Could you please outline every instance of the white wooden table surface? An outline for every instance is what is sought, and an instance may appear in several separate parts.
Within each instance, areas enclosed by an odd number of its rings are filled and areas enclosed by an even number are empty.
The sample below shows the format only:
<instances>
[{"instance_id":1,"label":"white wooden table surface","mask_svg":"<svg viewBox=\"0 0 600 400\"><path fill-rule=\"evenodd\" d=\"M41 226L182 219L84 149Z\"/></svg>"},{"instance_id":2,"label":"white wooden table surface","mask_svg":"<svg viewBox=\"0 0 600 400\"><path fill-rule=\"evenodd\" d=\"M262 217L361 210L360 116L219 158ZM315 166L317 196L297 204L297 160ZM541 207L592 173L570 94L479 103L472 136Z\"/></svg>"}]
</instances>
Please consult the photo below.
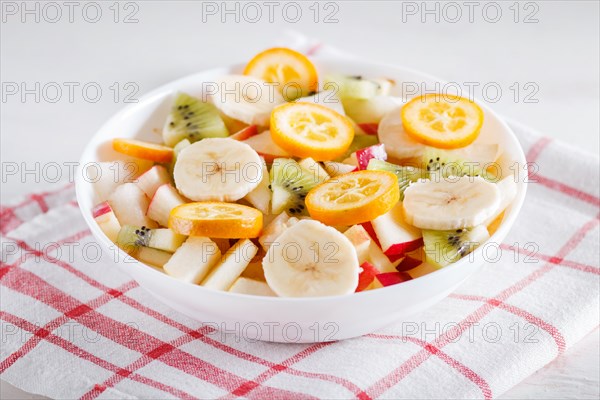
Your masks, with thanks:
<instances>
[{"instance_id":1,"label":"white wooden table surface","mask_svg":"<svg viewBox=\"0 0 600 400\"><path fill-rule=\"evenodd\" d=\"M0 61L2 86L0 146L2 163L24 163L29 169L40 163L77 161L85 144L102 123L125 104L127 96L137 97L163 83L203 69L246 60L259 50L271 46L285 29L293 29L367 59L412 67L463 85L471 85L476 96L487 100L502 114L597 155L599 151L599 6L597 1L562 1L496 2L497 6L478 1L467 7L464 2L427 4L428 14L420 2L365 1L320 3L298 2L296 7L276 2L271 14L263 2L257 2L258 9L231 2L226 7L239 13L225 13L220 2L193 2L139 1L119 3L98 1L92 6L85 2L75 2L71 10L60 1L58 9L45 6L43 2L27 2L33 13L24 13L20 2L2 2L1 45ZM597 330L564 355L505 394L502 398L599 398L599 335ZM47 187L45 182L36 183L31 174L23 179L19 174L2 180L1 199ZM2 382L0 398L38 398ZM22 102L22 89L33 89ZM35 101L37 82L39 101ZM62 93L57 100L57 86Z\"/></svg>"}]
</instances>

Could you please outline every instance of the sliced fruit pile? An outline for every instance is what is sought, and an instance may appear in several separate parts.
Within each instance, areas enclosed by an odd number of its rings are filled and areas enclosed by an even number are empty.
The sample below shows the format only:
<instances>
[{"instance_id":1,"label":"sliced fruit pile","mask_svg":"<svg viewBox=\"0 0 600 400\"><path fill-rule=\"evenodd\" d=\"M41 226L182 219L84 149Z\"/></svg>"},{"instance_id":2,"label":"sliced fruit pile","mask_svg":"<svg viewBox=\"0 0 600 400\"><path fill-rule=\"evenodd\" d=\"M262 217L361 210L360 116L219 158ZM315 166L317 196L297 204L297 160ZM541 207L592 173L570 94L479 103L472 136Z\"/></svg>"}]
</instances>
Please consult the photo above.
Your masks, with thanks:
<instances>
[{"instance_id":1,"label":"sliced fruit pile","mask_svg":"<svg viewBox=\"0 0 600 400\"><path fill-rule=\"evenodd\" d=\"M260 296L304 297L342 295L403 283L456 262L487 240L516 194L516 186L509 176L503 179L490 165L499 158L498 145L479 139L485 116L476 103L460 97L429 94L406 101L389 95L396 82L380 77L330 75L320 81L315 67L307 57L291 49L275 48L256 55L240 75L221 76L210 96L197 97L182 92L176 95L165 121L160 143L118 138L112 141L113 150L126 156L128 160L100 163L98 179L94 182L98 203L91 213L108 238L133 257L163 273L183 281L216 290Z\"/></svg>"}]
</instances>

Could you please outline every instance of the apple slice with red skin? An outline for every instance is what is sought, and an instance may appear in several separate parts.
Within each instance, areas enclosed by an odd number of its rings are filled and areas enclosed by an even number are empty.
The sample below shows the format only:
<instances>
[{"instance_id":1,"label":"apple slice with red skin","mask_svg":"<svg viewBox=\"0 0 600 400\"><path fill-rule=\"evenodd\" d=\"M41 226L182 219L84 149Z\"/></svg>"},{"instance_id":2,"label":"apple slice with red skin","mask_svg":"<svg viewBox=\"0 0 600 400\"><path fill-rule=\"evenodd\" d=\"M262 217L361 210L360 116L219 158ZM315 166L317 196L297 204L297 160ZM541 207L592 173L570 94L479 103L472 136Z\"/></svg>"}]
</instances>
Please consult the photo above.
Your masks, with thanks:
<instances>
[{"instance_id":1,"label":"apple slice with red skin","mask_svg":"<svg viewBox=\"0 0 600 400\"><path fill-rule=\"evenodd\" d=\"M403 216L402 203L398 202L390 211L376 218L370 223L384 253L392 262L405 256L406 253L416 250L423 245L423 241L422 234L420 230L406 223Z\"/></svg>"},{"instance_id":2,"label":"apple slice with red skin","mask_svg":"<svg viewBox=\"0 0 600 400\"><path fill-rule=\"evenodd\" d=\"M92 215L94 219L108 213L113 213L112 209L107 201L105 201L95 206L92 210Z\"/></svg>"},{"instance_id":3,"label":"apple slice with red skin","mask_svg":"<svg viewBox=\"0 0 600 400\"><path fill-rule=\"evenodd\" d=\"M332 177L338 176L347 173L352 172L356 170L356 166L338 162L330 161L323 162L324 168L328 174Z\"/></svg>"},{"instance_id":4,"label":"apple slice with red skin","mask_svg":"<svg viewBox=\"0 0 600 400\"><path fill-rule=\"evenodd\" d=\"M409 256L406 256L400 263L396 268L399 272L405 272L417 267L422 264L422 260Z\"/></svg>"},{"instance_id":5,"label":"apple slice with red skin","mask_svg":"<svg viewBox=\"0 0 600 400\"><path fill-rule=\"evenodd\" d=\"M355 291L356 292L364 291L366 289L372 284L376 276L380 274L380 272L375 266L368 262L364 262L360 266L362 270L359 275L359 280L358 285Z\"/></svg>"},{"instance_id":6,"label":"apple slice with red skin","mask_svg":"<svg viewBox=\"0 0 600 400\"><path fill-rule=\"evenodd\" d=\"M137 184L146 194L148 198L152 198L159 187L164 184L171 183L171 179L170 175L164 166L160 165L155 165L137 178Z\"/></svg>"},{"instance_id":7,"label":"apple slice with red skin","mask_svg":"<svg viewBox=\"0 0 600 400\"><path fill-rule=\"evenodd\" d=\"M111 207L120 224L125 225L144 226L151 229L157 227L157 224L146 215L149 205L149 199L143 191L134 183L124 183L116 188L112 193L107 200Z\"/></svg>"},{"instance_id":8,"label":"apple slice with red skin","mask_svg":"<svg viewBox=\"0 0 600 400\"><path fill-rule=\"evenodd\" d=\"M376 244L380 247L381 247L381 245L379 241L371 223L372 222L364 222L366 223L362 223L361 225L367 232L371 238L371 239L375 241Z\"/></svg>"},{"instance_id":9,"label":"apple slice with red skin","mask_svg":"<svg viewBox=\"0 0 600 400\"><path fill-rule=\"evenodd\" d=\"M92 215L96 222L100 227L101 229L112 242L116 241L118 234L121 228L121 226L108 201L105 201L95 206L92 210Z\"/></svg>"},{"instance_id":10,"label":"apple slice with red skin","mask_svg":"<svg viewBox=\"0 0 600 400\"><path fill-rule=\"evenodd\" d=\"M385 287L390 286L408 281L412 279L410 275L404 272L390 272L386 273L377 274L375 278L381 283L381 285Z\"/></svg>"},{"instance_id":11,"label":"apple slice with red skin","mask_svg":"<svg viewBox=\"0 0 600 400\"><path fill-rule=\"evenodd\" d=\"M372 222L366 222L361 224L363 227L368 233L371 238L380 249L381 249L381 244L373 227L371 223ZM384 253L392 263L399 260L403 257L400 255L391 257Z\"/></svg>"},{"instance_id":12,"label":"apple slice with red skin","mask_svg":"<svg viewBox=\"0 0 600 400\"><path fill-rule=\"evenodd\" d=\"M351 242L355 248L357 255L358 260L360 264L364 263L368 260L369 256L369 250L371 243L371 237L369 233L365 230L363 226L359 225L354 225L344 232L344 234Z\"/></svg>"},{"instance_id":13,"label":"apple slice with red skin","mask_svg":"<svg viewBox=\"0 0 600 400\"><path fill-rule=\"evenodd\" d=\"M366 170L370 160L372 159L376 159L384 161L387 160L387 154L385 150L384 144L379 144L373 145L356 151L356 156L359 170Z\"/></svg>"},{"instance_id":14,"label":"apple slice with red skin","mask_svg":"<svg viewBox=\"0 0 600 400\"><path fill-rule=\"evenodd\" d=\"M185 203L185 200L171 184L164 184L157 189L149 204L147 213L148 217L155 221L162 226L167 227L170 211L177 206Z\"/></svg>"},{"instance_id":15,"label":"apple slice with red skin","mask_svg":"<svg viewBox=\"0 0 600 400\"><path fill-rule=\"evenodd\" d=\"M250 125L233 134L229 136L229 138L240 141L243 141L249 138L258 134L258 129L256 125Z\"/></svg>"},{"instance_id":16,"label":"apple slice with red skin","mask_svg":"<svg viewBox=\"0 0 600 400\"><path fill-rule=\"evenodd\" d=\"M359 123L358 126L362 129L365 134L372 135L377 135L378 131L378 123Z\"/></svg>"}]
</instances>

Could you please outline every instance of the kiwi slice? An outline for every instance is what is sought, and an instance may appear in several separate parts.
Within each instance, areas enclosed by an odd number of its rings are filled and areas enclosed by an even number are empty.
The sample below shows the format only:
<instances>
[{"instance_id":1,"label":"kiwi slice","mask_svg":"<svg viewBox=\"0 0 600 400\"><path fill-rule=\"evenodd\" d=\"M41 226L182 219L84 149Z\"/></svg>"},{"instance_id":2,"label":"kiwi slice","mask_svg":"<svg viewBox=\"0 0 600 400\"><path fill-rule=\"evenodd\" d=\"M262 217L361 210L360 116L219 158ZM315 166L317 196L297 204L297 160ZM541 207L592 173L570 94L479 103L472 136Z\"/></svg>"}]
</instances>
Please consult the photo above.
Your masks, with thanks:
<instances>
[{"instance_id":1,"label":"kiwi slice","mask_svg":"<svg viewBox=\"0 0 600 400\"><path fill-rule=\"evenodd\" d=\"M143 225L142 227L127 225L123 225L120 230L117 237L116 244L121 248L127 252L130 253L136 249L141 246L148 246L151 234L151 230Z\"/></svg>"},{"instance_id":2,"label":"kiwi slice","mask_svg":"<svg viewBox=\"0 0 600 400\"><path fill-rule=\"evenodd\" d=\"M343 100L343 107L347 116L352 119L355 123L360 124L373 123L378 124L382 119L385 114L398 107L399 103L396 99L390 96L386 96L378 95L371 99L353 99L349 98Z\"/></svg>"},{"instance_id":3,"label":"kiwi slice","mask_svg":"<svg viewBox=\"0 0 600 400\"><path fill-rule=\"evenodd\" d=\"M400 192L400 200L404 200L404 192L409 185L419 179L423 179L428 178L428 174L425 170L411 166L401 166L377 159L371 159L367 167L367 170L379 170L392 172L398 177L398 181Z\"/></svg>"},{"instance_id":4,"label":"kiwi slice","mask_svg":"<svg viewBox=\"0 0 600 400\"><path fill-rule=\"evenodd\" d=\"M379 143L378 139L376 135L365 135L361 134L359 135L355 135L349 147L345 153L334 161L342 162L349 157L353 153L359 150Z\"/></svg>"},{"instance_id":5,"label":"kiwi slice","mask_svg":"<svg viewBox=\"0 0 600 400\"><path fill-rule=\"evenodd\" d=\"M314 174L301 167L295 160L286 158L278 158L273 161L270 173L270 188L273 194L271 204L273 214L278 214L285 211L293 215L307 215L304 200L308 192L313 188L318 185L319 181L315 178Z\"/></svg>"},{"instance_id":6,"label":"kiwi slice","mask_svg":"<svg viewBox=\"0 0 600 400\"><path fill-rule=\"evenodd\" d=\"M144 226L139 227L137 226L125 225L120 230L117 237L116 244L130 254L134 251L142 247L148 247L172 253L176 251L179 246L183 243L186 237L175 233L168 229L150 229Z\"/></svg>"},{"instance_id":7,"label":"kiwi slice","mask_svg":"<svg viewBox=\"0 0 600 400\"><path fill-rule=\"evenodd\" d=\"M327 90L330 89L335 90L340 99L370 99L381 94L385 94L387 88L383 88L385 83L381 80L367 79L361 76L332 75L325 78L323 89Z\"/></svg>"},{"instance_id":8,"label":"kiwi slice","mask_svg":"<svg viewBox=\"0 0 600 400\"><path fill-rule=\"evenodd\" d=\"M163 129L163 139L166 145L172 146L187 138L191 143L205 138L216 137L227 137L229 133L217 109L213 104L204 102L198 99L183 93L179 93L173 105L170 113Z\"/></svg>"},{"instance_id":9,"label":"kiwi slice","mask_svg":"<svg viewBox=\"0 0 600 400\"><path fill-rule=\"evenodd\" d=\"M425 251L427 262L439 267L444 267L457 261L471 252L489 238L489 234L485 226L481 225L476 227L445 231L427 230L422 230Z\"/></svg>"},{"instance_id":10,"label":"kiwi slice","mask_svg":"<svg viewBox=\"0 0 600 400\"><path fill-rule=\"evenodd\" d=\"M452 176L479 176L491 181L495 179L494 175L484 170L479 162L472 162L466 161L449 151L433 148L427 148L423 156L423 165L431 179L435 179L440 177L445 178Z\"/></svg>"}]
</instances>

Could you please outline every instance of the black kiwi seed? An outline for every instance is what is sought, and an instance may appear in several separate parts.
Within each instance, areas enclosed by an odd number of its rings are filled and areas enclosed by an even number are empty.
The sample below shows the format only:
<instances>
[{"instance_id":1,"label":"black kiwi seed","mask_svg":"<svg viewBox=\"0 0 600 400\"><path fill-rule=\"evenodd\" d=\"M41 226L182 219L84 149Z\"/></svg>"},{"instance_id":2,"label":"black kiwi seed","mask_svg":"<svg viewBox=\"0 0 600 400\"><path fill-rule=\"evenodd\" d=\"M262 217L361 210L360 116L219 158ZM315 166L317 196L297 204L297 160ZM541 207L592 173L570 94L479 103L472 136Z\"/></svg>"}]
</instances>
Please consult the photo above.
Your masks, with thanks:
<instances>
[{"instance_id":1,"label":"black kiwi seed","mask_svg":"<svg viewBox=\"0 0 600 400\"><path fill-rule=\"evenodd\" d=\"M297 211L293 208L289 208L289 212L293 214L294 213Z\"/></svg>"},{"instance_id":2,"label":"black kiwi seed","mask_svg":"<svg viewBox=\"0 0 600 400\"><path fill-rule=\"evenodd\" d=\"M271 191L272 188L271 183L270 185L269 183L268 187Z\"/></svg>"},{"instance_id":3,"label":"black kiwi seed","mask_svg":"<svg viewBox=\"0 0 600 400\"><path fill-rule=\"evenodd\" d=\"M173 127L175 126L175 123L174 122L170 122L170 126Z\"/></svg>"}]
</instances>

